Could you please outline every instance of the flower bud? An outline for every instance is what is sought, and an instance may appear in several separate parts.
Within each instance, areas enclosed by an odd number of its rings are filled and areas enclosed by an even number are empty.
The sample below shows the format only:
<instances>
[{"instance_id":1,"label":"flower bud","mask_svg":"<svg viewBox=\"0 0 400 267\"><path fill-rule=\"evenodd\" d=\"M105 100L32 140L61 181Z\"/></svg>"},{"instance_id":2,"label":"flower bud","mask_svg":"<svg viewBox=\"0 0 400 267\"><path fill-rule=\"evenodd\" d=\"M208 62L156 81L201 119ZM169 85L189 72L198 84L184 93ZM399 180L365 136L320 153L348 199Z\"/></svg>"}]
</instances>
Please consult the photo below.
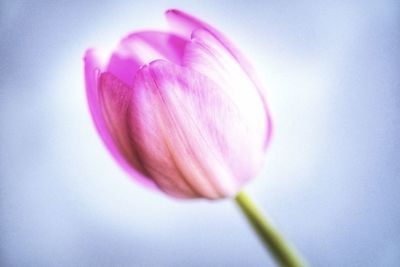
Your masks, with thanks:
<instances>
[{"instance_id":1,"label":"flower bud","mask_svg":"<svg viewBox=\"0 0 400 267\"><path fill-rule=\"evenodd\" d=\"M104 64L101 60L98 49L90 49L85 54L85 75L88 100L93 119L100 135L115 158L133 177L150 187L157 188L169 195L180 198L200 198L217 199L235 195L245 183L258 174L262 165L271 130L270 119L262 89L245 59L223 35L210 26L180 11L170 10L165 12L173 31L169 32L157 32L153 31L135 32L123 39Z\"/></svg>"}]
</instances>

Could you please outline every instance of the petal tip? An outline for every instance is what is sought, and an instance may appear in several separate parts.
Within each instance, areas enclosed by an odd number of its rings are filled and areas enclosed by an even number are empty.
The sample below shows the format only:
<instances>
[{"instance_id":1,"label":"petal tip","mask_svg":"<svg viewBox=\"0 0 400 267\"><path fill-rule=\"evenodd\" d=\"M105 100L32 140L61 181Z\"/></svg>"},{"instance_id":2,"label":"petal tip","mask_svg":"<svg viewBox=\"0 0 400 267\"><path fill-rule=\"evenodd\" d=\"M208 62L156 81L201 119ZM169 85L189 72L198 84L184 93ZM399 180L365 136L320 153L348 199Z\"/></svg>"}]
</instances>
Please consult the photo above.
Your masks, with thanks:
<instances>
[{"instance_id":1,"label":"petal tip","mask_svg":"<svg viewBox=\"0 0 400 267\"><path fill-rule=\"evenodd\" d=\"M83 58L81 58L85 61L87 61L91 56L94 52L95 48L90 48L86 49L83 55Z\"/></svg>"},{"instance_id":2,"label":"petal tip","mask_svg":"<svg viewBox=\"0 0 400 267\"><path fill-rule=\"evenodd\" d=\"M173 14L178 14L181 12L179 10L175 9L171 8L173 9L167 9L165 12L166 15Z\"/></svg>"},{"instance_id":3,"label":"petal tip","mask_svg":"<svg viewBox=\"0 0 400 267\"><path fill-rule=\"evenodd\" d=\"M192 20L192 17L186 13L178 9L177 9L171 8L173 9L167 9L164 14L165 14L166 18L171 21L182 20Z\"/></svg>"}]
</instances>

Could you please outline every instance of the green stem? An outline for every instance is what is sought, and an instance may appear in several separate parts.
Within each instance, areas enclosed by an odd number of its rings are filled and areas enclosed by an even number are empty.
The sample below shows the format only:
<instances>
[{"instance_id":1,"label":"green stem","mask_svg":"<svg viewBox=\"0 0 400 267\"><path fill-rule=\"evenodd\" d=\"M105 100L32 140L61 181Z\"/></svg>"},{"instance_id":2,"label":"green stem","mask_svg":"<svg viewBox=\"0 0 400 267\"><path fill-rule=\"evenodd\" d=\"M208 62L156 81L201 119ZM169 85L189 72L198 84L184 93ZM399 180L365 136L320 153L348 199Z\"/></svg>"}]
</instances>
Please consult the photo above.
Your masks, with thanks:
<instances>
[{"instance_id":1,"label":"green stem","mask_svg":"<svg viewBox=\"0 0 400 267\"><path fill-rule=\"evenodd\" d=\"M278 263L282 266L287 267L302 267L306 266L302 259L298 256L294 250L284 239L277 231L265 218L265 217L255 204L245 192L241 191L236 195L235 200L238 205L246 216L248 220L253 227L257 233L259 237Z\"/></svg>"}]
</instances>

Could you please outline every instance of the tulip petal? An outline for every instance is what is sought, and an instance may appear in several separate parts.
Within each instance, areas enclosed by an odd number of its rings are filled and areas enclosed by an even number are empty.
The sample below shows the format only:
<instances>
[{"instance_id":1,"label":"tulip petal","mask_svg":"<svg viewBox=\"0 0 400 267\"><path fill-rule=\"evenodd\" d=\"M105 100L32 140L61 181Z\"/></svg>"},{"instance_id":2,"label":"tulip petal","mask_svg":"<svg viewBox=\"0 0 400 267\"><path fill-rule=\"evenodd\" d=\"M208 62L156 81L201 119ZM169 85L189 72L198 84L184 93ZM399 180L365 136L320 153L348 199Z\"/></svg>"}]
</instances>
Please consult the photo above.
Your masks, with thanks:
<instances>
[{"instance_id":1,"label":"tulip petal","mask_svg":"<svg viewBox=\"0 0 400 267\"><path fill-rule=\"evenodd\" d=\"M238 105L225 90L202 74L189 68L179 66L162 60L158 60L138 71L135 82L131 108L131 133L133 142L141 155L144 168L152 175L163 174L175 184L177 192L182 188L195 194L189 196L198 195L212 199L234 195L246 181L253 177L260 166L260 160L254 159L247 147L256 147L253 143L254 136L252 131L247 124L247 118ZM163 191L164 189L161 183L162 177L158 177L154 180ZM257 156L263 152L260 146ZM175 173L179 173L179 177L174 177ZM181 192L184 196L187 192Z\"/></svg>"},{"instance_id":2,"label":"tulip petal","mask_svg":"<svg viewBox=\"0 0 400 267\"><path fill-rule=\"evenodd\" d=\"M96 126L102 128L102 118L101 113L99 109L98 97L97 84L97 79L100 72L104 67L104 60L102 60L101 52L97 50L93 49L89 49L85 52L84 59L84 67L85 79L86 91L88 99L89 108Z\"/></svg>"},{"instance_id":3,"label":"tulip petal","mask_svg":"<svg viewBox=\"0 0 400 267\"><path fill-rule=\"evenodd\" d=\"M210 25L204 22L199 19L179 10L174 9L166 10L166 16L168 21L171 25L174 30L186 37L190 37L193 32L198 29L202 29L206 30L211 34L225 47L244 69L246 73L252 76L253 71L250 64L247 60L241 53L233 44L233 43L226 38L222 33Z\"/></svg>"},{"instance_id":4,"label":"tulip petal","mask_svg":"<svg viewBox=\"0 0 400 267\"><path fill-rule=\"evenodd\" d=\"M201 29L206 31L224 48L228 51L241 67L244 71L250 78L257 89L261 97L264 104L264 108L266 112L267 117L266 118L267 126L269 130L265 139L264 146L264 150L265 150L269 142L272 132L272 123L270 115L268 110L265 93L265 90L258 79L256 74L248 60L243 56L239 49L236 48L234 44L219 31L210 25L204 22L199 19L179 10L174 9L166 10L166 16L168 21L171 25L171 28L180 34L187 37L191 36L196 30Z\"/></svg>"},{"instance_id":5,"label":"tulip petal","mask_svg":"<svg viewBox=\"0 0 400 267\"><path fill-rule=\"evenodd\" d=\"M123 102L126 102L126 96L129 92L127 87L122 86L117 82L113 82L114 78L108 74L100 74L105 65L98 50L90 49L85 54L84 58L85 80L89 107L94 122L98 132L105 144L119 164L138 181L152 188L156 188L153 182L136 171L133 166L134 159L122 148L121 144L126 144L127 140L121 131L116 131L112 125L121 124L121 119L116 117L117 111L111 109L117 107L121 113L122 118L126 104L124 107ZM120 101L115 97L120 94Z\"/></svg>"},{"instance_id":6,"label":"tulip petal","mask_svg":"<svg viewBox=\"0 0 400 267\"><path fill-rule=\"evenodd\" d=\"M132 140L140 155L143 166L161 190L170 195L181 198L196 198L201 197L218 198L218 195L213 186L208 183L209 178L195 176L197 167L190 163L191 158L187 158L186 151L181 156L177 154L176 147L180 146L181 141L173 139L175 132L170 132L166 127L177 127L169 124L171 119L170 117L166 116L166 108L159 97L157 84L158 80L153 74L148 66L139 70L135 78L134 89L130 113L130 125ZM154 62L150 65L154 67Z\"/></svg>"},{"instance_id":7,"label":"tulip petal","mask_svg":"<svg viewBox=\"0 0 400 267\"><path fill-rule=\"evenodd\" d=\"M206 30L202 29L198 29L192 33L192 43L189 44L186 49L183 65L195 70L205 75L219 85L236 105L242 116L246 121L244 125L248 130L251 140L247 140L247 147L241 152L247 152L247 154L255 157L255 162L258 162L257 157L262 158L265 148L265 143L267 143L270 135L270 126L268 118L268 112L262 99L257 89L254 85L251 80L227 50L218 41L215 37ZM241 159L233 158L232 165ZM240 157L240 151L237 151L237 156ZM243 168L249 168L244 165Z\"/></svg>"},{"instance_id":8,"label":"tulip petal","mask_svg":"<svg viewBox=\"0 0 400 267\"><path fill-rule=\"evenodd\" d=\"M99 82L99 94L100 106L108 131L113 139L113 143L118 149L118 151L129 164L142 173L144 173L134 148L131 144L128 133L127 116L132 94L132 88L123 83L110 73L106 72L100 75Z\"/></svg>"},{"instance_id":9,"label":"tulip petal","mask_svg":"<svg viewBox=\"0 0 400 267\"><path fill-rule=\"evenodd\" d=\"M134 76L136 72L141 66L149 63L157 59L165 59L180 64L186 44L188 40L174 34L154 31L145 31L141 32L137 32L129 35L123 39L121 41L111 57L106 70L111 73L126 84L132 85Z\"/></svg>"}]
</instances>

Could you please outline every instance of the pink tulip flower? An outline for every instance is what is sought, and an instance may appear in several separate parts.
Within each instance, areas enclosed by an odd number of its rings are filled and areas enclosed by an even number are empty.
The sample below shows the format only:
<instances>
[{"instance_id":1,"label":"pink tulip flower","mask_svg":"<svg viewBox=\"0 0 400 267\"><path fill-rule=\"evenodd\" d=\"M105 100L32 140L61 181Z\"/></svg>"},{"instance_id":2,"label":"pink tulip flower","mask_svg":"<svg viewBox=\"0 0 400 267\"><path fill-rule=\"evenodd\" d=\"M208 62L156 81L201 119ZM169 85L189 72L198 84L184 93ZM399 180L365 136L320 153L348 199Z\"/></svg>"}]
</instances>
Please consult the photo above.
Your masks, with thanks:
<instances>
[{"instance_id":1,"label":"pink tulip flower","mask_svg":"<svg viewBox=\"0 0 400 267\"><path fill-rule=\"evenodd\" d=\"M97 49L89 49L84 56L86 89L90 109L96 128L108 148L116 159L133 177L149 187L157 188L169 195L180 198L200 198L217 199L233 196L239 192L243 185L258 174L262 165L271 132L270 116L267 108L263 90L246 60L230 41L214 28L196 18L177 10L167 10L166 16L171 26L170 32L154 31L133 32L123 39L110 55L107 62L102 62Z\"/></svg>"}]
</instances>

